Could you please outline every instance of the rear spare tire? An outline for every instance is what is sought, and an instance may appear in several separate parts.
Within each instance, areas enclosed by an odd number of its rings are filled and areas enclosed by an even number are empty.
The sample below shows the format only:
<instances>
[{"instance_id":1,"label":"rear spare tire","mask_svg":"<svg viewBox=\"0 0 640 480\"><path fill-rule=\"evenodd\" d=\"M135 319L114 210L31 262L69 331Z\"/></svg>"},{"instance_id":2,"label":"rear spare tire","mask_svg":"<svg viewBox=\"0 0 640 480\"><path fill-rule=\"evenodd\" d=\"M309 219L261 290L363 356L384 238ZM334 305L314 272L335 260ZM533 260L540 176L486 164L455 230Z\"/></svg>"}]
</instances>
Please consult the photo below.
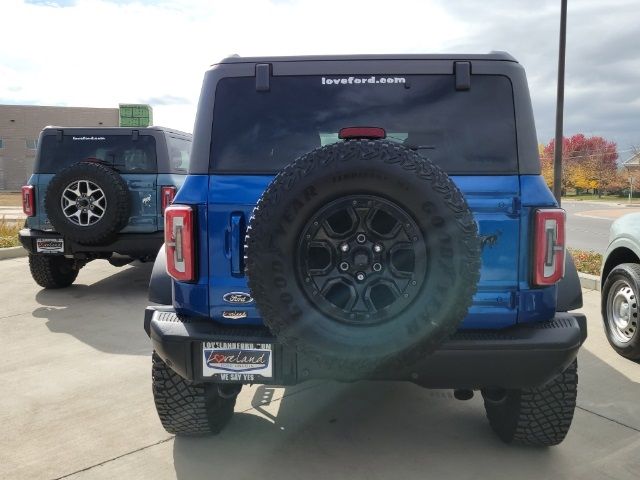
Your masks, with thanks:
<instances>
[{"instance_id":1,"label":"rear spare tire","mask_svg":"<svg viewBox=\"0 0 640 480\"><path fill-rule=\"evenodd\" d=\"M246 236L246 262L249 287L264 321L281 341L320 361L327 367L341 369L345 376L358 375L390 359L413 360L432 351L459 326L472 302L480 273L480 245L473 216L461 192L441 169L415 152L397 144L378 140L351 140L317 149L299 158L281 171L265 191L254 211Z\"/></svg>"},{"instance_id":2,"label":"rear spare tire","mask_svg":"<svg viewBox=\"0 0 640 480\"><path fill-rule=\"evenodd\" d=\"M45 208L48 217L55 230L66 238L87 245L107 243L128 223L131 207L130 195L125 180L111 168L96 162L80 162L63 169L53 177L45 194Z\"/></svg>"}]
</instances>

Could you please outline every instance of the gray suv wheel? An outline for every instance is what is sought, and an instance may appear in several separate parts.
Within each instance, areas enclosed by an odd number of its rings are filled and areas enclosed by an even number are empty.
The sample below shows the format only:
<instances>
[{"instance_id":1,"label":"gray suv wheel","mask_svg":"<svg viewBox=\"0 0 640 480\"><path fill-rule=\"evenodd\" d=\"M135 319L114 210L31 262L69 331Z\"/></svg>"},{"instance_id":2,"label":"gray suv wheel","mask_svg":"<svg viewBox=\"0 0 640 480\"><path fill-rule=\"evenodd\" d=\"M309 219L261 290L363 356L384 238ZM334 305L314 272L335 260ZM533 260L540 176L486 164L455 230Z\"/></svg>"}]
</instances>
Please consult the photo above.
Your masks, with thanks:
<instances>
[{"instance_id":1,"label":"gray suv wheel","mask_svg":"<svg viewBox=\"0 0 640 480\"><path fill-rule=\"evenodd\" d=\"M640 265L633 263L624 263L613 268L607 277L602 289L601 300L601 309L607 338L612 347L621 355L630 359L640 359L640 334L638 330L640 323L640 305L638 297L640 290Z\"/></svg>"}]
</instances>

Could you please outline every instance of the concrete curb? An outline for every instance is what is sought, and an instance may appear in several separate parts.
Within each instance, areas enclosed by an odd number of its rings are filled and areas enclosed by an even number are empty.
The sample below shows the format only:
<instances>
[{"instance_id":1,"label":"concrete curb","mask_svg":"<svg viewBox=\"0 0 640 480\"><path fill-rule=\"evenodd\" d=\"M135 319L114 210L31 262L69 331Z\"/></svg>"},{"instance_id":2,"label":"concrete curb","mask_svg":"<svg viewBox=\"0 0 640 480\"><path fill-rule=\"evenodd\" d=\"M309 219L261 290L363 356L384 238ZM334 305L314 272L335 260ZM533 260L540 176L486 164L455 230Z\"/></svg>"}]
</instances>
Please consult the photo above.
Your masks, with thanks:
<instances>
[{"instance_id":1,"label":"concrete curb","mask_svg":"<svg viewBox=\"0 0 640 480\"><path fill-rule=\"evenodd\" d=\"M601 291L601 281L600 276L592 275L586 273L578 272L578 274L582 288L592 290Z\"/></svg>"},{"instance_id":2,"label":"concrete curb","mask_svg":"<svg viewBox=\"0 0 640 480\"><path fill-rule=\"evenodd\" d=\"M27 256L28 252L21 246L16 247L0 248L0 260L10 259L22 257Z\"/></svg>"},{"instance_id":3,"label":"concrete curb","mask_svg":"<svg viewBox=\"0 0 640 480\"><path fill-rule=\"evenodd\" d=\"M634 203L630 204L627 202L602 201L590 200L574 200L563 198L562 201L563 203L580 204L598 205L602 206L621 207L637 208L640 207L640 203Z\"/></svg>"}]
</instances>

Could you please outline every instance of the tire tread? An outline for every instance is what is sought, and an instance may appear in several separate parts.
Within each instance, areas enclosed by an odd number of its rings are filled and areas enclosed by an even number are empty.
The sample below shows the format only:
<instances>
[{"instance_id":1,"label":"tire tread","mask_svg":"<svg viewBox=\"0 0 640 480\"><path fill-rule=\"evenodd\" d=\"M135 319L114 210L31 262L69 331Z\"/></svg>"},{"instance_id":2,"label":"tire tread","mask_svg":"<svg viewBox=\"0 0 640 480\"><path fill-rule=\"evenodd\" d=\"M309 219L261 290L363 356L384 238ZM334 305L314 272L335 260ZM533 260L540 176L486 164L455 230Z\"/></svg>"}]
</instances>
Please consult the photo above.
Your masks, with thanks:
<instances>
[{"instance_id":1,"label":"tire tread","mask_svg":"<svg viewBox=\"0 0 640 480\"><path fill-rule=\"evenodd\" d=\"M28 259L31 275L38 285L46 289L55 289L64 288L70 286L77 278L79 271L74 265L73 261L62 256L56 255L48 256L44 255L30 254Z\"/></svg>"},{"instance_id":2,"label":"tire tread","mask_svg":"<svg viewBox=\"0 0 640 480\"><path fill-rule=\"evenodd\" d=\"M491 426L501 439L507 443L536 446L552 446L561 443L567 435L573 418L576 405L578 379L577 364L575 360L566 370L542 387L508 391L504 402L497 404L490 401L485 397L485 406L487 417Z\"/></svg>"},{"instance_id":3,"label":"tire tread","mask_svg":"<svg viewBox=\"0 0 640 480\"><path fill-rule=\"evenodd\" d=\"M219 433L229 421L233 415L236 397L223 398L218 395L214 385L190 382L176 373L154 352L152 356L152 387L155 404L158 415L163 426L169 433L186 436L199 436Z\"/></svg>"}]
</instances>

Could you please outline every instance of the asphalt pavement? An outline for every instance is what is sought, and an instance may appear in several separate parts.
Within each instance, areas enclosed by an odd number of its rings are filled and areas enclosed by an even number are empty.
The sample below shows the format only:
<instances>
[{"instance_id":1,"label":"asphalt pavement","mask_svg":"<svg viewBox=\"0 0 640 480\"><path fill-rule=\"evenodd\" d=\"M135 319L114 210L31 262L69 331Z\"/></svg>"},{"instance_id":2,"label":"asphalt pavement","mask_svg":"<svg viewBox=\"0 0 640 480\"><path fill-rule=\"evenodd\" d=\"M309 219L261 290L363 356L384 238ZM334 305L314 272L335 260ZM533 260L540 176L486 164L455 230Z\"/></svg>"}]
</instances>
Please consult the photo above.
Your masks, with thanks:
<instances>
[{"instance_id":1,"label":"asphalt pavement","mask_svg":"<svg viewBox=\"0 0 640 480\"><path fill-rule=\"evenodd\" d=\"M632 206L627 206L623 203L588 201L572 201L563 199L562 206L567 214L567 220L566 229L568 246L576 249L589 250L604 254L608 245L609 229L614 220L626 214L640 212L640 203Z\"/></svg>"},{"instance_id":2,"label":"asphalt pavement","mask_svg":"<svg viewBox=\"0 0 640 480\"><path fill-rule=\"evenodd\" d=\"M590 336L579 357L579 398L573 426L565 442L556 448L542 449L506 446L488 428L480 396L464 402L453 399L452 391L423 389L408 383L355 383L313 382L286 389L255 386L241 391L233 420L220 436L205 438L176 438L163 430L156 415L151 394L150 345L141 325L150 265L116 268L96 260L81 271L76 285L64 290L44 291L30 279L26 258L0 261L0 276L3 280L0 347L4 359L0 364L0 479L196 479L200 478L267 479L451 479L514 478L637 479L640 469L640 366L615 354L606 342L600 325L598 292L585 292L585 311L589 317Z\"/></svg>"}]
</instances>

